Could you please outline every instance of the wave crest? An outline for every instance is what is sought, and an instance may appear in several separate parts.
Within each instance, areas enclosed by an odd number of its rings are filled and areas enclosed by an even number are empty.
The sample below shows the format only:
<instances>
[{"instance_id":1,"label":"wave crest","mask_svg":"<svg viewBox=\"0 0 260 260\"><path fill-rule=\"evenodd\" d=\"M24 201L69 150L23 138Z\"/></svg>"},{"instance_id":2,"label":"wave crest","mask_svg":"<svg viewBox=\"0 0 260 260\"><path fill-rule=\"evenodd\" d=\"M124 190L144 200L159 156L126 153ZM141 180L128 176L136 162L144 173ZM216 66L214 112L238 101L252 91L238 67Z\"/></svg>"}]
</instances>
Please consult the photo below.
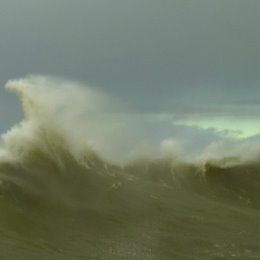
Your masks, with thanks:
<instances>
[{"instance_id":1,"label":"wave crest","mask_svg":"<svg viewBox=\"0 0 260 260\"><path fill-rule=\"evenodd\" d=\"M128 132L122 135L122 125L120 120L125 117L113 112L117 104L112 99L85 87L84 89L79 84L43 77L32 76L25 79L7 82L7 89L14 91L20 98L26 118L1 137L5 143L0 152L0 164L1 190L8 193L13 189L29 196L33 195L42 199L79 208L84 207L101 210L126 210L123 204L127 203L132 210L138 207L142 208L143 203L153 204L154 199L159 197L167 191L174 193L179 192L186 192L212 199L216 197L229 201L235 201L259 206L258 196L260 185L258 152L254 152L254 156L241 158L241 152L218 157L213 160L206 156L203 160L188 160L180 143L172 139L161 141L161 156L154 157L140 156L134 160L117 163L111 159L116 154L126 147L122 141L127 142L126 148L132 147ZM129 128L129 121L126 125L129 132L135 127Z\"/></svg>"}]
</instances>

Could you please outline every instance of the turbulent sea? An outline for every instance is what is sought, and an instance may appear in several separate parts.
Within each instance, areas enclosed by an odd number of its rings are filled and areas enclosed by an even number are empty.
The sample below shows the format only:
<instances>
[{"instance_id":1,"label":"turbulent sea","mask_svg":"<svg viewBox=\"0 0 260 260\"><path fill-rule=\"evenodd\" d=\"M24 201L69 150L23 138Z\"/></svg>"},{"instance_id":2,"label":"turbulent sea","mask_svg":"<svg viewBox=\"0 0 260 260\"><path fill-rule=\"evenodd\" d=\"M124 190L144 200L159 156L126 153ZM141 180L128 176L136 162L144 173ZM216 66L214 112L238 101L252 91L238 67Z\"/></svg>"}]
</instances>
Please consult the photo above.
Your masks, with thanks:
<instances>
[{"instance_id":1,"label":"turbulent sea","mask_svg":"<svg viewBox=\"0 0 260 260\"><path fill-rule=\"evenodd\" d=\"M0 259L13 260L46 259L50 260L105 259L141 259L169 260L176 259L260 259L260 159L255 155L241 159L239 155L200 160L183 159L174 152L164 156L137 156L131 159L118 160L105 156L111 152L106 148L110 145L101 139L118 133L114 128L108 131L103 128L116 124L114 118L107 122L95 106L96 102L106 102L103 97L94 97L92 93L87 93L94 105L90 107L79 87L75 93L75 86L71 87L66 85L58 89L49 86L62 83L55 81L50 82L46 78L33 77L9 82L7 88L17 93L24 109L25 119L2 136L2 147L0 153ZM88 105L86 118L92 118L90 125L83 123L83 115L74 107L81 107L85 101ZM85 129L78 132L78 128Z\"/></svg>"}]
</instances>

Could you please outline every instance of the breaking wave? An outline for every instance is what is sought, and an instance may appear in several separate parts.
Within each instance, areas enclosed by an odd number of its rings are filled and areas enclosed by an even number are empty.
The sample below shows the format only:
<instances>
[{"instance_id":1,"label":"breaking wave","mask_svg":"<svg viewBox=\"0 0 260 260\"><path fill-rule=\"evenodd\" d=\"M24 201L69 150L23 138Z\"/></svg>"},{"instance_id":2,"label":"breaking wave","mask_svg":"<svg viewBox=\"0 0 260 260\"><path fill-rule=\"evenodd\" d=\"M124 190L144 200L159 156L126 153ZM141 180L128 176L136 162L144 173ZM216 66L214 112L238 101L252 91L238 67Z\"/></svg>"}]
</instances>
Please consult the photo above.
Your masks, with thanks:
<instances>
[{"instance_id":1,"label":"breaking wave","mask_svg":"<svg viewBox=\"0 0 260 260\"><path fill-rule=\"evenodd\" d=\"M9 81L6 86L7 89L16 93L21 101L25 117L22 122L15 126L2 136L3 144L0 155L1 193L7 197L11 195L28 200L38 199L44 202L68 206L75 209L85 209L101 212L130 212L147 207L153 207L155 201L162 203L161 198L165 191L171 192L172 196L177 193L189 193L209 199L240 203L246 206L259 207L260 173L260 164L257 148L249 155L241 152L251 145L245 142L239 145L229 153L212 153L218 156L209 156L209 151L216 150L216 144L210 144L205 153L194 157L188 156L179 142L173 139L159 141L159 147L155 149L155 144L143 146L137 146L143 141L139 139L138 126L143 127L142 131L148 134L147 129L140 124L141 118L137 118L130 114L122 103L104 94L95 92L90 88L77 83L69 82L47 77L31 76L24 79ZM146 154L148 148L154 151Z\"/></svg>"}]
</instances>

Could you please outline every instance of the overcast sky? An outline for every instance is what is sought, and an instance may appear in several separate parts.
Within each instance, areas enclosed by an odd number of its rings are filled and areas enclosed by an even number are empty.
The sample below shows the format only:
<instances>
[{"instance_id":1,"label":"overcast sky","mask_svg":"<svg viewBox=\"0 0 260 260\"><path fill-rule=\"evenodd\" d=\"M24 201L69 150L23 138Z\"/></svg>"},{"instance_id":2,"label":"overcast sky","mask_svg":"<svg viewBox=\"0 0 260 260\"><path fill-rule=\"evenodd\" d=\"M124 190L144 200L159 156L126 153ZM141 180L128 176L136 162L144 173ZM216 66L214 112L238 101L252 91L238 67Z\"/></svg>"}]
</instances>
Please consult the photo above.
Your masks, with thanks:
<instances>
[{"instance_id":1,"label":"overcast sky","mask_svg":"<svg viewBox=\"0 0 260 260\"><path fill-rule=\"evenodd\" d=\"M33 74L53 75L81 81L91 85L123 100L131 106L139 113L159 113L174 114L180 124L197 125L204 128L215 127L217 119L225 116L237 118L237 131L241 128L240 121L250 125L251 134L257 134L258 130L254 129L260 109L260 0L252 0L121 0L0 0L0 82L2 86L0 90L0 127L1 133L21 117L18 102L14 95L7 93L4 87L7 80ZM234 130L229 119L222 120L221 127Z\"/></svg>"}]
</instances>

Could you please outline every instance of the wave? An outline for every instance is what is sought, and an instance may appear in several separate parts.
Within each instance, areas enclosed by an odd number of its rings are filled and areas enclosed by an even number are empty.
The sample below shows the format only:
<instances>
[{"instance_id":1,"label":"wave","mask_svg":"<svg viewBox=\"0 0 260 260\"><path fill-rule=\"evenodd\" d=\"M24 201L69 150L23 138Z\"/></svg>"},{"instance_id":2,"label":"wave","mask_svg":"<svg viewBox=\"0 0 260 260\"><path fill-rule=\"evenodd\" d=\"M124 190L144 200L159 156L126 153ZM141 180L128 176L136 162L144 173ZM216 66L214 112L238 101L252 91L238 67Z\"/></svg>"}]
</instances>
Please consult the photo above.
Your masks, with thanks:
<instances>
[{"instance_id":1,"label":"wave","mask_svg":"<svg viewBox=\"0 0 260 260\"><path fill-rule=\"evenodd\" d=\"M241 151L212 158L203 156L199 156L192 160L185 156L178 142L161 140L165 151L158 156L148 156L144 153L128 160L122 160L122 150L129 150L137 136L134 127L130 128L128 121L123 127L121 119L125 122L127 116L116 112L122 104L115 102L112 98L92 90L77 83L70 83L46 77L31 76L24 79L9 81L6 86L8 90L14 91L21 101L25 116L22 122L15 126L2 136L3 144L0 154L0 166L1 192L4 196L22 199L28 201L39 200L45 203L68 206L74 209L85 209L100 212L117 212L126 213L145 210L149 207L153 207L155 202L164 203L161 199L166 193L170 196L179 196L185 194L202 197L211 200L218 200L227 203L237 203L247 206L258 208L260 204L259 198L260 182L260 162L257 149L249 156L241 156ZM128 132L121 132L127 128ZM240 146L244 149L244 144Z\"/></svg>"}]
</instances>

